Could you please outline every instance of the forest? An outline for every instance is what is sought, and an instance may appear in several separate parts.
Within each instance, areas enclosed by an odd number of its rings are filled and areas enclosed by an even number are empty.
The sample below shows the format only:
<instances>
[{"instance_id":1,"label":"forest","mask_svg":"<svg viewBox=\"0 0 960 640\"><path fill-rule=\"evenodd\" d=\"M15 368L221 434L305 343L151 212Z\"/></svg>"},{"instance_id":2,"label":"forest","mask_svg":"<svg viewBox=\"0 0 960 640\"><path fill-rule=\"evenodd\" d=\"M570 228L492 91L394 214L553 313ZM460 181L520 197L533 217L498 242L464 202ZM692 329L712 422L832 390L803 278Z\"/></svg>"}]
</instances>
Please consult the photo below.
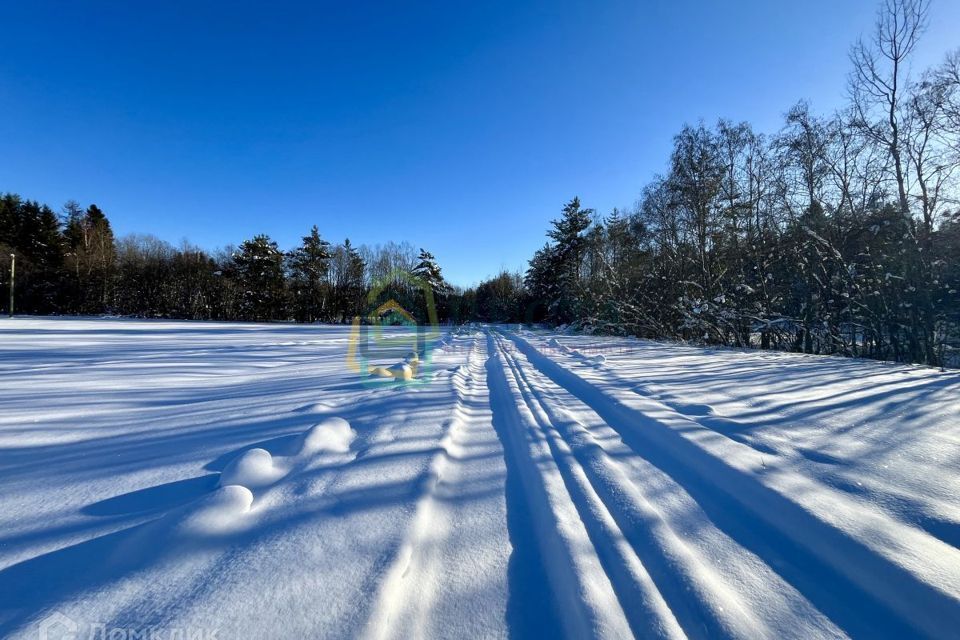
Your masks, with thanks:
<instances>
[{"instance_id":1,"label":"forest","mask_svg":"<svg viewBox=\"0 0 960 640\"><path fill-rule=\"evenodd\" d=\"M634 205L601 214L571 198L547 231L547 243L532 256L526 273L503 272L467 290L447 284L432 253L403 242L372 246L328 242L315 225L295 248L282 249L265 234L212 253L185 243L178 247L146 235L115 237L105 211L71 201L58 210L12 193L0 196L0 270L8 287L10 254L16 254L16 311L31 314L113 314L146 317L259 321L346 322L369 313L372 299L394 298L421 322L529 322L565 325L584 331L721 345L855 356L938 365L956 363L960 344L960 50L946 54L942 62L913 76L907 72L927 22L926 2L883 3L872 32L851 48L848 96L841 110L820 115L804 100L788 108L779 131L757 133L749 123L730 120L685 125L676 135L664 172L645 185Z\"/></svg>"},{"instance_id":2,"label":"forest","mask_svg":"<svg viewBox=\"0 0 960 640\"><path fill-rule=\"evenodd\" d=\"M871 35L851 47L848 97L842 109L828 116L817 115L804 100L787 109L781 130L769 135L755 132L749 123L726 120L685 126L675 137L666 172L647 184L634 208L601 217L572 199L548 232L549 242L533 256L525 282L527 294L537 307L533 316L558 324L572 323L605 332L734 346L849 355L931 364L956 363L960 314L960 216L957 168L960 163L960 50L947 54L942 62L911 79L906 71L926 26L928 4L920 1L883 2Z\"/></svg>"}]
</instances>

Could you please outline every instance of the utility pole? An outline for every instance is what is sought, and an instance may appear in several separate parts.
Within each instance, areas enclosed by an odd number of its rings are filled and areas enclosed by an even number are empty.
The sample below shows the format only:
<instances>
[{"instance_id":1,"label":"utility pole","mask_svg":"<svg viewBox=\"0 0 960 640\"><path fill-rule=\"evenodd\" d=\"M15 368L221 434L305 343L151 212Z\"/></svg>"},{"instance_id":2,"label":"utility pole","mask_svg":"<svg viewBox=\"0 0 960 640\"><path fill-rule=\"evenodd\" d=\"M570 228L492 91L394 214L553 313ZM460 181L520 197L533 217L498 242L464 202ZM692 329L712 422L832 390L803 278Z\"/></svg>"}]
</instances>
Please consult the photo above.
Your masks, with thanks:
<instances>
[{"instance_id":1,"label":"utility pole","mask_svg":"<svg viewBox=\"0 0 960 640\"><path fill-rule=\"evenodd\" d=\"M9 316L12 318L14 314L14 298L15 276L15 254L11 253L10 256L11 259L10 270L9 304Z\"/></svg>"}]
</instances>

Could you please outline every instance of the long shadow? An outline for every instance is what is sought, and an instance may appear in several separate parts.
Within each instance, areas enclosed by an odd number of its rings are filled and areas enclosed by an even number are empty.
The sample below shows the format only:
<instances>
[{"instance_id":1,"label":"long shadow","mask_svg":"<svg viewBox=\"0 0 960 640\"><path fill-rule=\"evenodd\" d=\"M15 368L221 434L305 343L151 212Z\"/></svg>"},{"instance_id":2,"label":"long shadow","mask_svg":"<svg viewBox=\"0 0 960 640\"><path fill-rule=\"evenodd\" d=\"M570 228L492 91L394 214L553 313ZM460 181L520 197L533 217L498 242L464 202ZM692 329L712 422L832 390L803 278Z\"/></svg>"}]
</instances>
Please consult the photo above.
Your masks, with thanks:
<instances>
[{"instance_id":1,"label":"long shadow","mask_svg":"<svg viewBox=\"0 0 960 640\"><path fill-rule=\"evenodd\" d=\"M56 604L81 591L105 586L118 577L116 570L108 567L108 560L115 549L133 537L144 525L138 525L133 527L92 539L18 563L0 571L0 637L7 637L39 617Z\"/></svg>"},{"instance_id":2,"label":"long shadow","mask_svg":"<svg viewBox=\"0 0 960 640\"><path fill-rule=\"evenodd\" d=\"M214 489L217 485L219 474L209 474L202 476L168 483L123 494L85 506L80 510L83 514L98 516L111 516L153 512L167 510L180 506Z\"/></svg>"},{"instance_id":3,"label":"long shadow","mask_svg":"<svg viewBox=\"0 0 960 640\"><path fill-rule=\"evenodd\" d=\"M644 389L637 389L640 395L650 395L681 413L689 413L671 399L689 389L717 391L735 401L748 401L757 408L737 412L735 423L721 416L691 416L699 424L765 453L775 452L746 434L770 427L788 427L793 433L808 426L819 428L832 417L875 405L877 418L886 418L892 437L886 439L887 447L872 441L870 450L858 450L855 465L859 472L868 473L875 461L886 455L899 454L892 449L902 449L937 426L934 417L915 412L906 413L895 424L889 421L890 413L912 406L948 405L953 394L960 390L960 375L898 364L865 360L783 353L769 357L772 362L754 365L765 356L749 352L736 362L725 360L716 365L697 362L678 371L675 367L662 367L657 374L641 384L669 384L671 391L649 393ZM611 367L603 372L611 387L637 388L637 381ZM849 426L832 428L831 435L844 434L871 420L861 416L847 420ZM845 384L837 391L838 382L857 379L857 389L853 394ZM802 390L806 395L803 399L783 400L782 396ZM891 377L897 373L925 373L922 377ZM765 389L762 396L747 395L747 390ZM818 388L825 390L811 399L809 392ZM923 509L922 500L918 500L914 511ZM743 387L744 392L730 392L731 388Z\"/></svg>"},{"instance_id":4,"label":"long shadow","mask_svg":"<svg viewBox=\"0 0 960 640\"><path fill-rule=\"evenodd\" d=\"M169 425L170 412L148 417L135 432L105 434L96 430L90 439L0 449L0 480L30 482L37 476L37 460L42 460L43 479L71 475L84 481L142 471L146 465L158 468L191 462L215 472L241 451L256 446L285 449L319 414L276 411L263 415L243 416L232 412L223 420L223 408L189 407ZM38 527L25 534L32 545L48 533L52 542L86 533L87 540L40 555L0 569L0 637L5 637L48 609L81 593L95 593L126 577L129 566L106 565L117 549L142 527L140 523L176 509L209 492L216 485L217 473L176 481L73 507L72 515L97 516L62 525L37 518ZM293 373L213 387L163 390L114 390L110 392L132 408L159 406L169 409L179 404L198 405L210 401L257 398L254 409L292 405L329 390L312 379ZM314 518L391 507L411 501L423 489L419 482L372 485L350 492L327 496L314 508L276 520L268 518L249 533L249 538L277 536L277 526L312 526ZM388 411L438 413L445 407L446 395L391 393L337 409L358 431L358 440L374 428ZM409 451L368 456L361 465L390 464L405 456L426 458L435 453L428 440ZM464 501L499 494L502 485L482 479L458 497ZM166 553L161 541L135 568L149 570L156 554ZM85 389L74 394L78 403L86 394L94 404L102 401ZM55 399L53 392L47 396L31 396L38 406ZM150 335L143 336L143 349L157 349ZM69 357L65 350L49 350L44 357ZM118 360L143 351L128 348L115 356ZM255 335L246 329L216 333ZM414 437L402 436L396 439L414 446ZM129 527L116 533L101 534L108 528ZM182 329L162 329L182 338ZM113 332L127 340L130 332ZM203 422L185 420L202 416ZM0 360L9 350L0 349ZM96 331L108 338L109 331ZM277 330L276 324L262 330Z\"/></svg>"},{"instance_id":5,"label":"long shadow","mask_svg":"<svg viewBox=\"0 0 960 640\"><path fill-rule=\"evenodd\" d=\"M550 391L543 389L504 347L500 351L517 384L523 400L528 406L541 406L547 415L547 421L538 420L569 495L581 518L602 566L609 577L633 632L639 636L651 634L651 619L656 619L657 612L650 610L648 599L634 576L627 571L625 558L615 551L616 544L611 544L611 539L622 535L630 544L681 628L688 638L723 637L724 629L696 597L691 597L689 586L676 579L674 566L658 551L658 545L649 525L651 519L620 496L621 486L597 468L604 454L596 442L582 440L571 427L569 418L556 415L555 408L561 405ZM592 512L591 501L571 470L573 459L587 478L590 486L616 523L618 530L612 531L602 524ZM555 438L562 440L568 447L566 453L558 447Z\"/></svg>"},{"instance_id":6,"label":"long shadow","mask_svg":"<svg viewBox=\"0 0 960 640\"><path fill-rule=\"evenodd\" d=\"M0 476L8 480L33 473L38 459L44 459L51 473L65 475L81 468L85 472L91 469L91 457L111 462L118 457L130 466L168 456L173 460L178 460L201 444L207 449L215 450L218 446L240 441L252 435L284 435L307 428L314 415L300 412L285 412L263 421L235 420L228 422L216 420L188 427L179 424L151 429L141 429L127 433L91 437L81 441L27 446L4 450L0 468ZM263 398L261 405L270 406L275 398L282 398L289 403L292 392L315 393L326 392L325 388L314 388L311 381L293 378L246 385L232 393L221 393L218 397L212 390L210 397L197 398L196 402L254 397ZM422 397L403 393L402 385L383 390L388 394L370 398L367 407L387 406L392 409L405 408L418 409L423 403ZM155 402L163 407L175 404L169 396ZM99 469L105 474L118 471L116 467L103 466ZM347 417L358 408L342 408L341 415ZM149 405L141 400L140 407Z\"/></svg>"},{"instance_id":7,"label":"long shadow","mask_svg":"<svg viewBox=\"0 0 960 640\"><path fill-rule=\"evenodd\" d=\"M537 369L590 407L617 432L628 446L683 487L723 532L762 559L830 619L851 635L870 637L915 637L918 623L933 636L960 627L960 602L920 581L916 576L889 561L847 534L814 517L793 502L744 473L724 463L659 422L608 397L586 381L542 355L526 341L511 334L510 339ZM865 574L859 584L805 546L811 545ZM803 534L806 545L795 540Z\"/></svg>"},{"instance_id":8,"label":"long shadow","mask_svg":"<svg viewBox=\"0 0 960 640\"><path fill-rule=\"evenodd\" d=\"M551 588L539 537L532 520L531 512L519 467L527 462L517 459L516 449L509 444L522 435L517 432L510 432L513 427L509 422L505 422L504 409L497 404L492 393L490 405L493 426L502 445L506 469L505 490L508 534L512 545L512 551L508 564L508 582L507 623L510 636L514 638L558 638L563 636L559 614L556 609L557 603ZM499 374L495 360L489 356L485 364L488 378ZM493 353L493 349L488 347L488 354Z\"/></svg>"},{"instance_id":9,"label":"long shadow","mask_svg":"<svg viewBox=\"0 0 960 640\"><path fill-rule=\"evenodd\" d=\"M122 522L121 515L154 516L151 520L28 559L0 570L0 638L22 631L49 611L81 594L106 590L133 571L145 570L179 552L176 548L167 548L164 525L159 518L206 494L215 487L218 474L210 474L135 491L96 502L81 508L82 514L98 516L103 523ZM412 482L386 482L321 496L319 500L306 501L296 513L285 513L279 518L264 517L251 529L231 538L209 542L226 551L232 545L249 548L256 541L276 537L279 530L309 525L319 519L393 507L411 502L424 491L425 477L419 477ZM220 467L243 450L259 445L277 451L288 449L298 434L285 434L243 446L208 463L208 468ZM458 500L469 501L497 494L500 484L479 478ZM401 457L428 457L435 452L435 448L424 447L394 455L372 456L367 464L388 464ZM275 421L252 423L247 431L233 435L242 440L245 435L275 431ZM374 416L382 413L379 401L351 412ZM138 552L129 559L117 553L133 543ZM371 430L360 427L358 440L362 440ZM310 473L327 473L337 469L321 468ZM148 534L143 540L138 537L145 529ZM384 551L385 557L391 556L396 550Z\"/></svg>"}]
</instances>

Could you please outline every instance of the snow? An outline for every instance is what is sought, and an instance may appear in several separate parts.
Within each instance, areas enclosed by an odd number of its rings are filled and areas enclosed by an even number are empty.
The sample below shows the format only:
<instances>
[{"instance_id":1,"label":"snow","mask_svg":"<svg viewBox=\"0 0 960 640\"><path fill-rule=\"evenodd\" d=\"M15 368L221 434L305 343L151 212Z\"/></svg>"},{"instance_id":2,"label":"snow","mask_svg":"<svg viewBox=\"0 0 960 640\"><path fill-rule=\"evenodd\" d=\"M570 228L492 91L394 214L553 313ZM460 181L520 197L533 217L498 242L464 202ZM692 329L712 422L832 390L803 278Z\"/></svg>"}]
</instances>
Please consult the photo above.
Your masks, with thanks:
<instances>
[{"instance_id":1,"label":"snow","mask_svg":"<svg viewBox=\"0 0 960 640\"><path fill-rule=\"evenodd\" d=\"M303 436L300 445L300 455L307 455L316 454L324 451L328 451L345 453L349 451L351 443L356 438L356 434L347 421L342 418L332 416L311 427Z\"/></svg>"},{"instance_id":2,"label":"snow","mask_svg":"<svg viewBox=\"0 0 960 640\"><path fill-rule=\"evenodd\" d=\"M167 525L175 531L175 535L194 537L213 535L231 530L239 525L244 515L249 512L254 498L253 494L247 487L231 484L219 488L182 512L163 517L159 524ZM158 542L162 543L172 535L167 531L162 537L158 537Z\"/></svg>"},{"instance_id":3,"label":"snow","mask_svg":"<svg viewBox=\"0 0 960 640\"><path fill-rule=\"evenodd\" d=\"M274 467L272 455L264 449L254 448L246 451L230 462L221 473L220 480L220 486L239 485L247 487L259 487L271 484L282 475L283 471Z\"/></svg>"},{"instance_id":4,"label":"snow","mask_svg":"<svg viewBox=\"0 0 960 640\"><path fill-rule=\"evenodd\" d=\"M921 367L768 352L702 348L511 327L470 327L444 333L425 356L410 328L389 329L390 345L374 348L369 364L395 382L384 383L347 365L350 327L139 321L117 319L17 318L0 325L0 637L35 638L41 622L56 613L79 625L78 638L109 630L215 631L220 638L595 637L949 637L960 624L960 375Z\"/></svg>"}]
</instances>

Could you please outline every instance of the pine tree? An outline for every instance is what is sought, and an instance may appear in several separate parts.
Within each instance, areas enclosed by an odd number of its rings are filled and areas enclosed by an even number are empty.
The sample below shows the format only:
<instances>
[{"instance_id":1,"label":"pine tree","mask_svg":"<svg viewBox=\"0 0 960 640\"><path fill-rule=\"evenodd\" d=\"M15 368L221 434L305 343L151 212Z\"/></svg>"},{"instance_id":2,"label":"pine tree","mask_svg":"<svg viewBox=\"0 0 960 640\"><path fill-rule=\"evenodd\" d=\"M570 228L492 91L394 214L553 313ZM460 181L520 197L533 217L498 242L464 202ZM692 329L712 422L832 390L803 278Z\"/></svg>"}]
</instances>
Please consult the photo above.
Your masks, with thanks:
<instances>
[{"instance_id":1,"label":"pine tree","mask_svg":"<svg viewBox=\"0 0 960 640\"><path fill-rule=\"evenodd\" d=\"M418 295L416 310L420 320L424 322L438 321L440 315L446 316L446 299L453 290L443 277L441 269L437 263L436 258L429 252L421 248L417 263L411 271L411 275L429 288L432 299L420 299L423 297ZM434 305L433 314L428 306L432 303Z\"/></svg>"},{"instance_id":2,"label":"pine tree","mask_svg":"<svg viewBox=\"0 0 960 640\"><path fill-rule=\"evenodd\" d=\"M532 302L525 319L530 322L536 322L551 318L551 309L555 307L558 296L559 288L556 271L557 260L556 251L551 245L547 244L536 252L529 262L529 267L525 275L525 285L530 294Z\"/></svg>"},{"instance_id":3,"label":"pine tree","mask_svg":"<svg viewBox=\"0 0 960 640\"><path fill-rule=\"evenodd\" d=\"M421 248L418 258L418 263L412 270L411 275L429 286L434 295L439 298L448 294L451 289L449 285L442 276L442 272L433 254Z\"/></svg>"},{"instance_id":4,"label":"pine tree","mask_svg":"<svg viewBox=\"0 0 960 640\"><path fill-rule=\"evenodd\" d=\"M553 250L554 273L557 297L549 310L553 320L560 323L568 323L577 318L580 287L581 266L586 244L583 234L591 224L592 209L582 209L579 198L575 197L564 206L561 217L551 222L552 227L547 234L555 243Z\"/></svg>"},{"instance_id":5,"label":"pine tree","mask_svg":"<svg viewBox=\"0 0 960 640\"><path fill-rule=\"evenodd\" d=\"M344 322L350 322L353 318L363 315L364 309L365 281L366 265L363 258L347 238L342 245L335 248L331 261L332 310L337 319Z\"/></svg>"},{"instance_id":6,"label":"pine tree","mask_svg":"<svg viewBox=\"0 0 960 640\"><path fill-rule=\"evenodd\" d=\"M11 193L0 195L0 247L4 247L6 251L16 246L18 233L19 221L19 212L21 201L19 196Z\"/></svg>"},{"instance_id":7,"label":"pine tree","mask_svg":"<svg viewBox=\"0 0 960 640\"><path fill-rule=\"evenodd\" d=\"M243 318L252 320L263 321L278 319L283 316L284 290L283 255L276 243L264 233L242 243L238 251L234 252L235 277L240 290L240 313Z\"/></svg>"},{"instance_id":8,"label":"pine tree","mask_svg":"<svg viewBox=\"0 0 960 640\"><path fill-rule=\"evenodd\" d=\"M71 273L74 287L69 296L71 310L82 313L101 313L106 310L109 304L116 257L115 239L109 220L97 205L91 205L84 211L75 201L69 201L64 208L66 220L64 235L67 252L65 256L67 269Z\"/></svg>"},{"instance_id":9,"label":"pine tree","mask_svg":"<svg viewBox=\"0 0 960 640\"><path fill-rule=\"evenodd\" d=\"M59 310L58 297L63 256L63 242L58 218L50 208L35 201L23 200L11 193L0 199L0 248L5 259L11 252L18 257L18 306L22 311L30 313L50 313Z\"/></svg>"},{"instance_id":10,"label":"pine tree","mask_svg":"<svg viewBox=\"0 0 960 640\"><path fill-rule=\"evenodd\" d=\"M291 282L291 290L296 318L301 321L313 322L326 316L327 280L330 260L332 256L329 242L321 238L317 226L313 225L310 235L304 237L301 246L290 253L288 260Z\"/></svg>"},{"instance_id":11,"label":"pine tree","mask_svg":"<svg viewBox=\"0 0 960 640\"><path fill-rule=\"evenodd\" d=\"M350 243L349 239L346 239L345 244L348 261L348 275L347 279L348 285L348 309L352 315L358 315L362 313L363 302L365 286L365 271L366 265L364 259L360 254Z\"/></svg>"},{"instance_id":12,"label":"pine tree","mask_svg":"<svg viewBox=\"0 0 960 640\"><path fill-rule=\"evenodd\" d=\"M478 319L488 322L510 323L523 321L523 310L522 306L524 297L523 278L519 273L510 273L504 270L496 276L482 283L476 289L476 315Z\"/></svg>"},{"instance_id":13,"label":"pine tree","mask_svg":"<svg viewBox=\"0 0 960 640\"><path fill-rule=\"evenodd\" d=\"M62 269L64 257L64 243L58 217L48 206L42 205L35 212L35 223L34 234L30 242L31 259L35 271L30 293L33 299L33 308L36 313L57 311L60 306L60 286L62 279Z\"/></svg>"}]
</instances>

